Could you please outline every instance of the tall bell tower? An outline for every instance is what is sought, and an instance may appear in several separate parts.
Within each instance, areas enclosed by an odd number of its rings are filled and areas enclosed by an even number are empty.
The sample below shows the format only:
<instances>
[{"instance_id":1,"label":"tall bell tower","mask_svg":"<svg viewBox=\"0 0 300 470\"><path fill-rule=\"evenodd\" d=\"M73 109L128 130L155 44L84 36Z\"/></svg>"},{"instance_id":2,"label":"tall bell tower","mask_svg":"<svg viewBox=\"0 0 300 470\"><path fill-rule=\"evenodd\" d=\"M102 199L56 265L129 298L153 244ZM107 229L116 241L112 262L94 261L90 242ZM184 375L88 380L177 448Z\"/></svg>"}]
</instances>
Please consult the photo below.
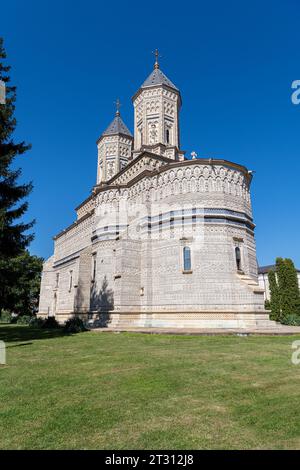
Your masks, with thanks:
<instances>
[{"instance_id":1,"label":"tall bell tower","mask_svg":"<svg viewBox=\"0 0 300 470\"><path fill-rule=\"evenodd\" d=\"M142 151L147 150L174 160L180 160L184 159L184 152L180 151L179 119L179 115L182 102L180 92L176 86L170 81L160 69L158 60L159 54L156 49L154 69L133 97L132 100L134 108L134 143L133 158L137 157Z\"/></svg>"}]
</instances>

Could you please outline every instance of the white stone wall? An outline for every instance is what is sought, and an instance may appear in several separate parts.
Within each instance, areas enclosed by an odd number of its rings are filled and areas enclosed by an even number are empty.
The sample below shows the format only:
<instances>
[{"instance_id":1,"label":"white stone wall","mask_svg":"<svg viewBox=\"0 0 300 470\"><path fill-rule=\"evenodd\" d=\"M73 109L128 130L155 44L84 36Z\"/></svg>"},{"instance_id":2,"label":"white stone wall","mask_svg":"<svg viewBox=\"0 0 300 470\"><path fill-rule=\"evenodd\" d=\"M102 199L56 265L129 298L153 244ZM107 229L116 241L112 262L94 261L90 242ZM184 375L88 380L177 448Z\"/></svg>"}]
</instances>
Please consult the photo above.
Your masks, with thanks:
<instances>
[{"instance_id":1,"label":"white stone wall","mask_svg":"<svg viewBox=\"0 0 300 470\"><path fill-rule=\"evenodd\" d=\"M140 324L150 321L147 315L154 315L152 325L166 325L168 317L162 315L221 315L219 322L224 320L223 315L251 315L264 312L263 293L257 283L256 255L249 188L250 178L246 170L239 166L225 162L186 161L182 163L165 164L145 155L118 177L118 188L102 188L94 197L95 213L86 217L56 238L54 255L45 266L42 285L41 313L45 313L52 296L56 296L56 314L64 319L72 313L91 314L108 311L113 312L114 319L125 314L138 314ZM190 246L192 261L191 272L183 272L183 246ZM235 249L238 245L241 251L241 270L237 272ZM73 271L74 283L70 291L68 285L70 269ZM54 282L56 272L59 272L59 287L55 289ZM146 165L149 174L142 178L138 178ZM93 279L93 264L96 258L96 275ZM170 324L175 324L178 319L174 318Z\"/></svg>"},{"instance_id":2,"label":"white stone wall","mask_svg":"<svg viewBox=\"0 0 300 470\"><path fill-rule=\"evenodd\" d=\"M114 240L103 242L96 242L92 247L92 256L95 257L96 263L96 274L95 279L92 279L91 288L91 300L90 311L94 313L107 311L113 309L114 305L115 292L114 283L115 279L114 278L116 271L116 248ZM91 258L90 260L90 267L91 265Z\"/></svg>"},{"instance_id":3,"label":"white stone wall","mask_svg":"<svg viewBox=\"0 0 300 470\"><path fill-rule=\"evenodd\" d=\"M54 256L52 256L44 262L42 275L41 280L41 284L39 304L39 314L44 316L53 315L54 301L55 276L53 268Z\"/></svg>"}]
</instances>

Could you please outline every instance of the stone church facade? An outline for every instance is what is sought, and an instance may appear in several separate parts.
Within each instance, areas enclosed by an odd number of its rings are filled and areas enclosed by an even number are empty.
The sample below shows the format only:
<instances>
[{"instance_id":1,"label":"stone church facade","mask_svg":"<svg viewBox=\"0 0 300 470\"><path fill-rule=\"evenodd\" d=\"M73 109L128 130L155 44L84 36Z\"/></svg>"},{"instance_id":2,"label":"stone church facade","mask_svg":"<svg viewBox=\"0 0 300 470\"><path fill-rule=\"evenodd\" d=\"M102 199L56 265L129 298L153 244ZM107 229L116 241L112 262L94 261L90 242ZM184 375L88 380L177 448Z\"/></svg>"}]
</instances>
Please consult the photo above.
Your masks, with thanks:
<instances>
[{"instance_id":1,"label":"stone church facade","mask_svg":"<svg viewBox=\"0 0 300 470\"><path fill-rule=\"evenodd\" d=\"M264 308L264 290L258 284L255 240L250 195L252 174L242 165L218 159L187 159L180 147L179 118L181 106L181 94L177 87L163 74L156 59L153 71L133 97L134 117L134 137L130 133L117 110L115 118L98 140L97 182L88 198L76 208L77 218L75 222L54 237L54 254L44 264L41 286L39 315L43 317L53 315L62 323L72 315L79 315L91 324L115 327L189 327L232 328L265 327L272 324Z\"/></svg>"}]
</instances>

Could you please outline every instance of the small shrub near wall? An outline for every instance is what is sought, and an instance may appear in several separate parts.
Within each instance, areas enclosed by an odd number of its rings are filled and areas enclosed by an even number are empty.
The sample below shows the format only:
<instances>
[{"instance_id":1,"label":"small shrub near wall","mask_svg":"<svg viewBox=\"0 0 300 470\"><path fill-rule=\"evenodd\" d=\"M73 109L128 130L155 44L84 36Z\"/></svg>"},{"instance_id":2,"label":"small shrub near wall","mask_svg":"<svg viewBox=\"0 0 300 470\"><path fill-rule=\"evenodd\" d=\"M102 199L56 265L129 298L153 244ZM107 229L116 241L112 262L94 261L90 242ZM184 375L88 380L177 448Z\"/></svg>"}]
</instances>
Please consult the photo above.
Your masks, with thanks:
<instances>
[{"instance_id":1,"label":"small shrub near wall","mask_svg":"<svg viewBox=\"0 0 300 470\"><path fill-rule=\"evenodd\" d=\"M270 310L271 309L271 305L269 300L265 300L265 308L266 310Z\"/></svg>"},{"instance_id":2,"label":"small shrub near wall","mask_svg":"<svg viewBox=\"0 0 300 470\"><path fill-rule=\"evenodd\" d=\"M19 325L29 325L29 324L31 320L31 316L25 315L23 315L18 317L16 323Z\"/></svg>"},{"instance_id":3,"label":"small shrub near wall","mask_svg":"<svg viewBox=\"0 0 300 470\"><path fill-rule=\"evenodd\" d=\"M44 325L44 320L41 318L39 318L35 316L33 317L32 317L29 323L29 327L36 328L42 328L43 323Z\"/></svg>"},{"instance_id":4,"label":"small shrub near wall","mask_svg":"<svg viewBox=\"0 0 300 470\"><path fill-rule=\"evenodd\" d=\"M82 332L87 331L87 329L82 319L78 317L73 317L66 321L64 328L64 332L69 333L78 333Z\"/></svg>"},{"instance_id":5,"label":"small shrub near wall","mask_svg":"<svg viewBox=\"0 0 300 470\"><path fill-rule=\"evenodd\" d=\"M57 329L61 328L60 324L57 321L54 316L49 316L51 317L47 317L43 322L41 326L41 328L46 329Z\"/></svg>"},{"instance_id":6,"label":"small shrub near wall","mask_svg":"<svg viewBox=\"0 0 300 470\"><path fill-rule=\"evenodd\" d=\"M11 313L10 312L6 310L2 310L0 316L0 323L11 323L12 317Z\"/></svg>"},{"instance_id":7,"label":"small shrub near wall","mask_svg":"<svg viewBox=\"0 0 300 470\"><path fill-rule=\"evenodd\" d=\"M295 314L290 314L286 315L283 322L282 323L286 325L295 326L300 326L300 319L299 315Z\"/></svg>"}]
</instances>

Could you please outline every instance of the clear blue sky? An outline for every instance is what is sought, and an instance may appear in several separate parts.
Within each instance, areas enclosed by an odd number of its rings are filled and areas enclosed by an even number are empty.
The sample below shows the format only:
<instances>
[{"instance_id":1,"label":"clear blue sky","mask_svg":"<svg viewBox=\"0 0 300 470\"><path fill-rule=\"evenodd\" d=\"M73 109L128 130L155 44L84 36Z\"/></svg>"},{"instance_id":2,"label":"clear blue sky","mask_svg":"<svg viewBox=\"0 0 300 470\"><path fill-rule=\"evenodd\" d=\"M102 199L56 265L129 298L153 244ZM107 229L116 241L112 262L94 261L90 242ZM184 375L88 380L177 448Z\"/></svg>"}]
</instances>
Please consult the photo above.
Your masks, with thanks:
<instances>
[{"instance_id":1,"label":"clear blue sky","mask_svg":"<svg viewBox=\"0 0 300 470\"><path fill-rule=\"evenodd\" d=\"M256 233L258 260L261 265L273 263L276 256L291 257L300 268L299 174L300 170L300 105L296 106L291 103L291 82L300 78L299 46L300 42L300 0L204 1L131 1L59 0L11 0L1 4L0 30L3 35L14 82L18 88L16 137L32 143L32 150L20 159L24 180L33 180L34 186L26 219L36 218L35 239L31 246L31 252L47 258L52 253L53 245L52 236L75 220L74 207L88 196L96 177L96 139L113 118L115 98L119 96L122 102L122 115L129 128L133 128L133 111L130 99L153 68L151 51L158 47L162 53L161 68L182 92L181 134L182 148L189 153L195 149L199 156L225 159L240 163L256 171L252 186L252 196Z\"/></svg>"}]
</instances>

